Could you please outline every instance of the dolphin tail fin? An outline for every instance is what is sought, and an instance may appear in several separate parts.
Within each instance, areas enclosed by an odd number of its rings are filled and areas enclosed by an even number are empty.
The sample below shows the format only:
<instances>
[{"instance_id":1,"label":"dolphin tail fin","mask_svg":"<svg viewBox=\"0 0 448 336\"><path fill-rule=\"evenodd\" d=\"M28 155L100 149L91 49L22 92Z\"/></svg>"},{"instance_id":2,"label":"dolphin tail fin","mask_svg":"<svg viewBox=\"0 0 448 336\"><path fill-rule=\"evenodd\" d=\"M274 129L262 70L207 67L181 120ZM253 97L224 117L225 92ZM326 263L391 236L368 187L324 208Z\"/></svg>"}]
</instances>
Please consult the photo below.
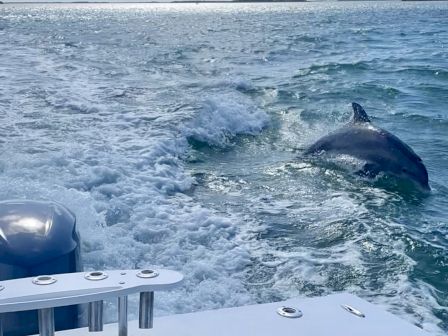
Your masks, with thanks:
<instances>
[{"instance_id":1,"label":"dolphin tail fin","mask_svg":"<svg viewBox=\"0 0 448 336\"><path fill-rule=\"evenodd\" d=\"M353 101L352 105L354 113L353 120L354 123L359 123L370 122L370 120L367 114L362 107L362 106L354 102Z\"/></svg>"}]
</instances>

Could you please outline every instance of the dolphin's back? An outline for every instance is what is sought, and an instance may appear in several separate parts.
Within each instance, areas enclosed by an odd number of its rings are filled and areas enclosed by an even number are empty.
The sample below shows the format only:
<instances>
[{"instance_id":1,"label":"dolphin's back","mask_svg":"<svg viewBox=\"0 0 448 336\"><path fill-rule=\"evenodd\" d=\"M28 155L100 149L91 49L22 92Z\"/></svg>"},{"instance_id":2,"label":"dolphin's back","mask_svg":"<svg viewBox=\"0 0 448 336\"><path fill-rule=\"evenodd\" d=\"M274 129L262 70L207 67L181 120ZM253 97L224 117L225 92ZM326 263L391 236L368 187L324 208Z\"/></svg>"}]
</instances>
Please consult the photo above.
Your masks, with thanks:
<instances>
[{"instance_id":1,"label":"dolphin's back","mask_svg":"<svg viewBox=\"0 0 448 336\"><path fill-rule=\"evenodd\" d=\"M411 148L394 135L380 128L374 127L369 124L361 124L363 125L352 124L344 127L322 138L312 145L306 150L305 155L312 154L317 154L321 152L350 155L362 159L369 161L388 160L394 157L401 156L408 160L422 161Z\"/></svg>"},{"instance_id":2,"label":"dolphin's back","mask_svg":"<svg viewBox=\"0 0 448 336\"><path fill-rule=\"evenodd\" d=\"M377 139L378 133L370 130L364 127L350 126L346 126L328 135L323 137L313 144L306 150L305 154L318 154L322 152L330 153L347 154L355 155L358 152L364 152L373 146L378 145L381 139Z\"/></svg>"}]
</instances>

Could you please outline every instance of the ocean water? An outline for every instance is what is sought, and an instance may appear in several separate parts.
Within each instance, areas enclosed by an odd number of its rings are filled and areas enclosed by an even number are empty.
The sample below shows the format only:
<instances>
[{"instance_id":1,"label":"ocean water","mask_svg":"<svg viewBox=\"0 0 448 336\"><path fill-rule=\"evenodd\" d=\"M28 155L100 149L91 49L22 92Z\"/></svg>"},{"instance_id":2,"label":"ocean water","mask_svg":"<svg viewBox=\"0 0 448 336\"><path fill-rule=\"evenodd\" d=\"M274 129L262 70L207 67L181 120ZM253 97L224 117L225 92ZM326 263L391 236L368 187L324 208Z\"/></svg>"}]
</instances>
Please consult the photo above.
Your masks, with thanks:
<instances>
[{"instance_id":1,"label":"ocean water","mask_svg":"<svg viewBox=\"0 0 448 336\"><path fill-rule=\"evenodd\" d=\"M296 296L315 296L348 290L439 336L447 334L448 324L448 2L403 3L397 2L337 3L255 4L16 4L0 5L0 199L51 199L65 204L77 214L85 269L104 269L155 266L180 270L187 277L181 289L156 296L156 313L160 315L273 301ZM389 130L410 145L422 158L428 169L432 192L425 196L413 190L390 187L386 182L357 179L343 167L350 159L324 163L302 159L305 146L351 120L351 101L361 102L375 124ZM113 320L114 304L108 304L108 320ZM136 312L134 297L131 312Z\"/></svg>"}]
</instances>

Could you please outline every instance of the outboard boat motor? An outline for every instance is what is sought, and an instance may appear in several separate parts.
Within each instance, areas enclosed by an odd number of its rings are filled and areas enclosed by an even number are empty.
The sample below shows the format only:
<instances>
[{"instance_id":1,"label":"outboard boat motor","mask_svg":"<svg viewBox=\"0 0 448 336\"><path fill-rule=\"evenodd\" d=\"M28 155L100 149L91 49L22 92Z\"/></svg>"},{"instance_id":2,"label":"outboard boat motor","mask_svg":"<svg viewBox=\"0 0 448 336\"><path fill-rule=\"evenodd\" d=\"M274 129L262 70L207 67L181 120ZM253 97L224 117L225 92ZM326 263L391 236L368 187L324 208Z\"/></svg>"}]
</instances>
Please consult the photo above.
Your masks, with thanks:
<instances>
[{"instance_id":1,"label":"outboard boat motor","mask_svg":"<svg viewBox=\"0 0 448 336\"><path fill-rule=\"evenodd\" d=\"M80 260L80 243L79 236L76 230L76 220L75 215L62 205L52 202L22 201L5 201L0 203L0 281L19 278L82 271ZM4 336L20 336L38 333L37 310L24 312L1 314ZM55 308L55 329L60 330L78 327L78 310L77 306Z\"/></svg>"}]
</instances>

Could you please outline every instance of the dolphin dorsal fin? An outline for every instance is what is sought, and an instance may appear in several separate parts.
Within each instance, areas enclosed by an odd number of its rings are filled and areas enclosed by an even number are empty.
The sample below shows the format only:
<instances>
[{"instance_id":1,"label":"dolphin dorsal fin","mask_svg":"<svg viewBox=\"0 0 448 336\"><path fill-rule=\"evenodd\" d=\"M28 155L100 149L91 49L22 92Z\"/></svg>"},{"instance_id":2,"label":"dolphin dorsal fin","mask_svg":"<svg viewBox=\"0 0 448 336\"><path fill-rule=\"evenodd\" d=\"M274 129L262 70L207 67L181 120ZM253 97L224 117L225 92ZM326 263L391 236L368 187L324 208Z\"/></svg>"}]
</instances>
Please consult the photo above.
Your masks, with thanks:
<instances>
[{"instance_id":1,"label":"dolphin dorsal fin","mask_svg":"<svg viewBox=\"0 0 448 336\"><path fill-rule=\"evenodd\" d=\"M367 114L363 108L362 107L362 106L354 102L353 101L352 105L354 113L353 120L354 123L361 123L370 122L370 120Z\"/></svg>"}]
</instances>

